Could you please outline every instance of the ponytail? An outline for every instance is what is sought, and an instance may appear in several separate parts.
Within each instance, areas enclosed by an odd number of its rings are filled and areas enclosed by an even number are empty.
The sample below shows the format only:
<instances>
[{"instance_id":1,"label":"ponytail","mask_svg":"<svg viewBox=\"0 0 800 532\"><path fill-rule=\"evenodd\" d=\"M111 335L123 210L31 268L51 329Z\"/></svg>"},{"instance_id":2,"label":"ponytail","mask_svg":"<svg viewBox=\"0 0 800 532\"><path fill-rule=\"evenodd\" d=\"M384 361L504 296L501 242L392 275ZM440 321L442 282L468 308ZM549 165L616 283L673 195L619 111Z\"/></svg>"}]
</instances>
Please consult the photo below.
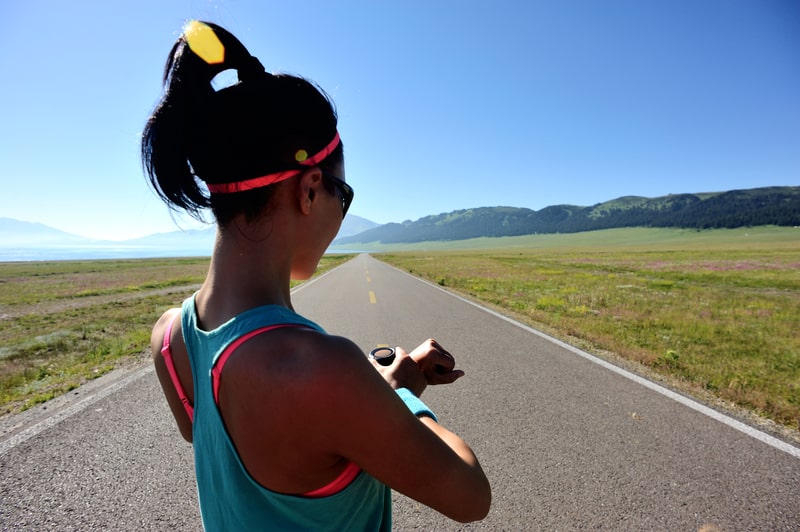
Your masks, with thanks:
<instances>
[{"instance_id":1,"label":"ponytail","mask_svg":"<svg viewBox=\"0 0 800 532\"><path fill-rule=\"evenodd\" d=\"M141 148L143 167L151 185L158 195L170 208L184 211L202 221L202 210L210 207L221 225L241 211L251 218L260 212L270 197L271 186L223 195L208 191L225 189L224 184L252 180L271 173L303 169L295 156L299 152L316 153L330 145L336 134L337 117L332 103L320 89L301 77L268 74L260 61L249 53L242 43L226 30L214 24L192 21L186 25L183 33L173 47L166 64L163 79L165 91L144 129ZM220 72L235 69L239 82L216 91L211 82ZM341 143L331 152L333 163L342 159Z\"/></svg>"}]
</instances>

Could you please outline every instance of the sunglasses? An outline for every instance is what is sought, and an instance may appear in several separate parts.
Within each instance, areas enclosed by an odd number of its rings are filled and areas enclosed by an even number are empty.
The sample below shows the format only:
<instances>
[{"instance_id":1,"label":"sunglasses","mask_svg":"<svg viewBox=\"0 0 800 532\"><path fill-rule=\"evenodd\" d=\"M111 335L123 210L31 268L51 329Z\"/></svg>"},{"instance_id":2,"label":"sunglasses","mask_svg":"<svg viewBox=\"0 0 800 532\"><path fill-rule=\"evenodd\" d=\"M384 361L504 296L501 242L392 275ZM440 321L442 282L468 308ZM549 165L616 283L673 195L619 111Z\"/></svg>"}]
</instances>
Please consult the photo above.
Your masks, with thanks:
<instances>
[{"instance_id":1,"label":"sunglasses","mask_svg":"<svg viewBox=\"0 0 800 532\"><path fill-rule=\"evenodd\" d=\"M354 198L354 191L352 187L337 177L336 177L325 172L323 172L323 177L331 182L338 192L341 198L342 203L343 219L346 214Z\"/></svg>"}]
</instances>

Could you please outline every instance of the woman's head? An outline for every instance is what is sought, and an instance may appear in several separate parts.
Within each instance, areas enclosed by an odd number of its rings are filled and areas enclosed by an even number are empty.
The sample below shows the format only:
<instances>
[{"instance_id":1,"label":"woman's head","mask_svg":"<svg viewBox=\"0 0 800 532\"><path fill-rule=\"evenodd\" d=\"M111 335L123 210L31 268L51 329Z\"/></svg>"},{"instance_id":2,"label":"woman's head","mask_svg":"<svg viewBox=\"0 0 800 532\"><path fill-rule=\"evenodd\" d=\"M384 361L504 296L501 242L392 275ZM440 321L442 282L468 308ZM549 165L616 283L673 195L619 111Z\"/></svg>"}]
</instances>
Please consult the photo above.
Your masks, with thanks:
<instances>
[{"instance_id":1,"label":"woman's head","mask_svg":"<svg viewBox=\"0 0 800 532\"><path fill-rule=\"evenodd\" d=\"M343 153L337 130L337 116L332 103L320 89L305 79L291 75L267 73L259 61L230 33L214 24L194 21L189 23L174 46L166 65L164 76L165 93L145 127L142 143L142 154L145 170L156 192L173 208L182 209L200 219L202 209L210 207L219 223L223 225L242 213L252 220L262 212L274 188L269 185L292 177L316 164L326 171L342 163ZM239 82L216 91L211 82L220 72L235 70Z\"/></svg>"}]
</instances>

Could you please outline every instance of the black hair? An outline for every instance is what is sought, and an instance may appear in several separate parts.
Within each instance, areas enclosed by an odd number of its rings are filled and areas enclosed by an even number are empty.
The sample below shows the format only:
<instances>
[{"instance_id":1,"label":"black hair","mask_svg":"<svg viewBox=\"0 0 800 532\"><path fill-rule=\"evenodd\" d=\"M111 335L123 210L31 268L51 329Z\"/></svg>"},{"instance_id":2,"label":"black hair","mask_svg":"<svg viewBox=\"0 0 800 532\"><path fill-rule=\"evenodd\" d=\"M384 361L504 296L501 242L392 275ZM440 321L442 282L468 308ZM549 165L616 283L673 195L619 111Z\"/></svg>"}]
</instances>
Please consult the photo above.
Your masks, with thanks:
<instances>
[{"instance_id":1,"label":"black hair","mask_svg":"<svg viewBox=\"0 0 800 532\"><path fill-rule=\"evenodd\" d=\"M141 148L144 170L154 191L173 209L182 210L202 221L202 210L210 207L218 223L222 226L242 212L251 220L263 211L274 187L269 186L242 192L210 195L201 182L212 184L240 181L279 171L308 168L298 164L294 156L301 148L311 155L320 151L331 142L337 131L337 114L331 99L311 81L292 75L267 73L261 63L228 31L212 23L202 22L212 30L224 47L224 58L220 63L210 64L193 52L184 34L177 40L166 63L163 80L165 91L144 129ZM210 82L219 72L236 69L239 82L215 92ZM327 167L343 161L342 143L320 166Z\"/></svg>"}]
</instances>

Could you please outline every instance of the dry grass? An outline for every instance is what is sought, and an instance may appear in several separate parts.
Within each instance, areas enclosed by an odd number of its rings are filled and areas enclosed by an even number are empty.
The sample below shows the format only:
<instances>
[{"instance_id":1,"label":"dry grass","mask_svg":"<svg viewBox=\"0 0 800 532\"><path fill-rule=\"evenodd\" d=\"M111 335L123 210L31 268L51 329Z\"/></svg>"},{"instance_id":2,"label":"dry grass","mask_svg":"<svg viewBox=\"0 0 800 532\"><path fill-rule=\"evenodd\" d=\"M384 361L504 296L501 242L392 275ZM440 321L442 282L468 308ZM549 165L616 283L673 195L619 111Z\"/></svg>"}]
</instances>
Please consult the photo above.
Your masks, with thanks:
<instances>
[{"instance_id":1,"label":"dry grass","mask_svg":"<svg viewBox=\"0 0 800 532\"><path fill-rule=\"evenodd\" d=\"M175 258L130 260L0 263L0 415L21 411L66 392L121 365L146 357L151 327L163 311L178 304L200 286L208 269L209 258ZM325 256L321 262L319 272L324 271L346 260L350 256Z\"/></svg>"},{"instance_id":2,"label":"dry grass","mask_svg":"<svg viewBox=\"0 0 800 532\"><path fill-rule=\"evenodd\" d=\"M657 245L619 248L567 249L529 249L382 254L377 257L436 283L508 311L521 320L595 352L609 352L683 384L683 388L708 393L796 430L800 425L800 240L787 245L767 246L757 249L733 249L725 244L681 250L659 250Z\"/></svg>"}]
</instances>

